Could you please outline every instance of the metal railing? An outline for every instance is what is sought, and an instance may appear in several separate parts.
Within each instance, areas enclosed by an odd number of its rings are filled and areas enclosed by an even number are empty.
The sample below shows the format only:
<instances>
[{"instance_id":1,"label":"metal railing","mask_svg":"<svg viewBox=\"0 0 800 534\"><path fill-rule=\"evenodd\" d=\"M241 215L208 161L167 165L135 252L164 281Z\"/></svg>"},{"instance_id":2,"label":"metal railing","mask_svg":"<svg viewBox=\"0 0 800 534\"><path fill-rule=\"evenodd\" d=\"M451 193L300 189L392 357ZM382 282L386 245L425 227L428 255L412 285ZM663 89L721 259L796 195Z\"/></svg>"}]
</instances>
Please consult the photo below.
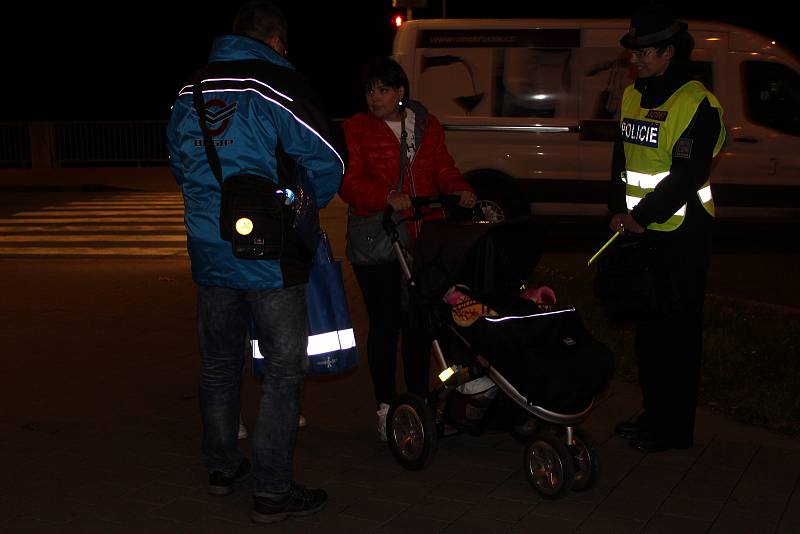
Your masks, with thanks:
<instances>
[{"instance_id":1,"label":"metal railing","mask_svg":"<svg viewBox=\"0 0 800 534\"><path fill-rule=\"evenodd\" d=\"M116 121L94 122L73 122L0 123L0 167L66 167L89 166L142 166L165 165L169 162L165 140L165 121Z\"/></svg>"},{"instance_id":2,"label":"metal railing","mask_svg":"<svg viewBox=\"0 0 800 534\"><path fill-rule=\"evenodd\" d=\"M128 122L116 121L114 122L86 122L56 123L54 135L56 159L60 166L74 166L90 164L99 165L111 164L124 165L143 165L166 164L168 160L165 136L165 121L144 121Z\"/></svg>"},{"instance_id":3,"label":"metal railing","mask_svg":"<svg viewBox=\"0 0 800 534\"><path fill-rule=\"evenodd\" d=\"M30 167L32 161L29 128L29 123L0 123L0 167Z\"/></svg>"},{"instance_id":4,"label":"metal railing","mask_svg":"<svg viewBox=\"0 0 800 534\"><path fill-rule=\"evenodd\" d=\"M166 121L81 121L77 122L0 122L0 167L32 167L36 168L63 167L140 166L168 165L168 155L165 136ZM335 123L343 119L333 119Z\"/></svg>"}]
</instances>

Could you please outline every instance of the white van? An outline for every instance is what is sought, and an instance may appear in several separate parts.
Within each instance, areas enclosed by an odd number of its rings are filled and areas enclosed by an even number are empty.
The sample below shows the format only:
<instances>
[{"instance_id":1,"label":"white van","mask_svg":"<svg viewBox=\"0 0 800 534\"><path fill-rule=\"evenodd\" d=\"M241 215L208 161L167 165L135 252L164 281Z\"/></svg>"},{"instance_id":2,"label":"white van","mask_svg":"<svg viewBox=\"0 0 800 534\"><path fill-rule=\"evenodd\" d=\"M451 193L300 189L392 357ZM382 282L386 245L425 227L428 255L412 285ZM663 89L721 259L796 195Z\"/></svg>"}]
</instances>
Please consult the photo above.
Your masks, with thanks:
<instances>
[{"instance_id":1,"label":"white van","mask_svg":"<svg viewBox=\"0 0 800 534\"><path fill-rule=\"evenodd\" d=\"M629 27L629 20L418 20L405 23L395 37L393 55L409 75L412 97L421 101L445 125L448 147L462 173L476 186L481 197L497 199L512 211L529 207L519 199L530 201L535 213L548 214L597 215L605 214L613 141L618 130L619 106L624 88L634 80L627 53L618 43ZM714 22L687 21L696 44L692 57L693 75L715 93L723 105L728 136L711 177L719 217L778 215L796 217L800 209L800 61L768 38L745 29Z\"/></svg>"}]
</instances>

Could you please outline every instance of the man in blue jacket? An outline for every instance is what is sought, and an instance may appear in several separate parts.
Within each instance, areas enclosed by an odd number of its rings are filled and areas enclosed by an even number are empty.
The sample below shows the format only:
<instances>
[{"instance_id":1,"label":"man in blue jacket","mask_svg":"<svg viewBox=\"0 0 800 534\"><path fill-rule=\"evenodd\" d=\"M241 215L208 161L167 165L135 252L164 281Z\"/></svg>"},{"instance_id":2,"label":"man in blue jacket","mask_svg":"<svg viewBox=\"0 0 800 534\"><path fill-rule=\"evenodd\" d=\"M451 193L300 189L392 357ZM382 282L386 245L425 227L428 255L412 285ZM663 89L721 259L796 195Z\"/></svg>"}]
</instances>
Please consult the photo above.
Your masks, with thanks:
<instances>
[{"instance_id":1,"label":"man in blue jacket","mask_svg":"<svg viewBox=\"0 0 800 534\"><path fill-rule=\"evenodd\" d=\"M253 439L255 491L253 521L270 523L294 515L307 515L322 509L328 500L324 490L304 488L293 481L292 465L301 397L307 363L306 289L311 253L293 230L286 234L282 256L272 261L235 258L230 242L221 239L219 223L221 188L209 163L204 144L209 137L216 147L223 181L238 174L255 175L283 185L296 174L306 176L305 191L315 196L317 206L325 206L337 192L344 170L343 153L326 117L320 113L309 85L286 59L287 23L281 11L269 1L252 1L242 6L234 22L233 33L214 41L208 65L198 73L193 84L183 88L176 99L167 129L171 168L182 190L193 278L198 286L198 327L201 356L200 397L203 426L203 449L209 473L209 493L217 495L231 494L234 484L249 477L252 465L237 448L241 377L249 322L252 317L259 335L259 346L266 362L258 417ZM205 137L193 101L194 83L200 83L205 111ZM297 173L286 173L288 167L297 169Z\"/></svg>"}]
</instances>

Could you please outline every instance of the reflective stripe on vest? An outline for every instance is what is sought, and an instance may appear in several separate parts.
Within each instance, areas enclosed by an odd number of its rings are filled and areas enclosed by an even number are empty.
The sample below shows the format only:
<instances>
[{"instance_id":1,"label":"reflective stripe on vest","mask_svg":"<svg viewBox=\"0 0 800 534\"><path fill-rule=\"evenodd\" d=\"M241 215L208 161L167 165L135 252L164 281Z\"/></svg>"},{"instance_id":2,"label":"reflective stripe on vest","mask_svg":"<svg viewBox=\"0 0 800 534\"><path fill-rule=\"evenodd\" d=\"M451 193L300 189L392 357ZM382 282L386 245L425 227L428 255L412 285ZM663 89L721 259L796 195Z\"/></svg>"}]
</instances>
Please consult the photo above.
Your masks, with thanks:
<instances>
[{"instance_id":1,"label":"reflective stripe on vest","mask_svg":"<svg viewBox=\"0 0 800 534\"><path fill-rule=\"evenodd\" d=\"M670 174L668 171L655 174L649 174L632 171L625 171L622 176L622 180L626 185L626 205L629 211L637 205L645 195L654 190L659 183ZM681 224L686 213L686 204L683 204L665 223L651 223L648 227L655 230L668 231L675 229ZM705 209L713 216L714 212L714 204L709 180L697 192L699 198Z\"/></svg>"}]
</instances>

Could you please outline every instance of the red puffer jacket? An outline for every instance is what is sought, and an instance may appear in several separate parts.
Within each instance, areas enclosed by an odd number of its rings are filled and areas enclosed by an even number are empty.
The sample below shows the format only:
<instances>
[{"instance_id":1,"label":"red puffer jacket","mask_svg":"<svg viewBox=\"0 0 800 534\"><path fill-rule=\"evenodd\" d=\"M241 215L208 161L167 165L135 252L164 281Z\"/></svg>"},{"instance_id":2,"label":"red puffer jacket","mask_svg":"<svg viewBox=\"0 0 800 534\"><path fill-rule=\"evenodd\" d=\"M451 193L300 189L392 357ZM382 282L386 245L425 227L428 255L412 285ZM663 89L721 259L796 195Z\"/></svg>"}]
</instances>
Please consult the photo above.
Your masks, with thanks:
<instances>
[{"instance_id":1,"label":"red puffer jacket","mask_svg":"<svg viewBox=\"0 0 800 534\"><path fill-rule=\"evenodd\" d=\"M343 123L349 154L349 163L339 191L341 198L348 203L356 215L369 215L382 211L386 206L389 193L396 189L400 170L400 142L386 122L370 114L359 113ZM428 196L474 189L463 179L446 147L443 129L439 121L417 102L411 101L408 106L415 112L415 135L417 150L404 179L402 191L411 196Z\"/></svg>"}]
</instances>

